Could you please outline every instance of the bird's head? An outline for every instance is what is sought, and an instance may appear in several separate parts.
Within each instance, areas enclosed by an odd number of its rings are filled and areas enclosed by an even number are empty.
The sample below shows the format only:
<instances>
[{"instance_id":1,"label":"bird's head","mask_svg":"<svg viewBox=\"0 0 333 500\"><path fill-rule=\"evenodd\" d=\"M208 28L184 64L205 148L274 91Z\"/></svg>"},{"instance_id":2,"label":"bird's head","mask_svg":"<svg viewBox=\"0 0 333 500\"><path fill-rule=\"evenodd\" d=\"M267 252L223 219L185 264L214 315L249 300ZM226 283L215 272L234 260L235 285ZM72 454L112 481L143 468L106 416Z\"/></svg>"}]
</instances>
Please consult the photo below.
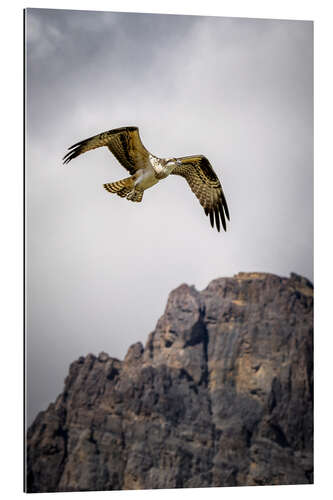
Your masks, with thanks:
<instances>
[{"instance_id":1,"label":"bird's head","mask_svg":"<svg viewBox=\"0 0 333 500\"><path fill-rule=\"evenodd\" d=\"M180 159L172 158L166 160L166 164L165 165L169 167L173 167L180 166L182 164Z\"/></svg>"}]
</instances>

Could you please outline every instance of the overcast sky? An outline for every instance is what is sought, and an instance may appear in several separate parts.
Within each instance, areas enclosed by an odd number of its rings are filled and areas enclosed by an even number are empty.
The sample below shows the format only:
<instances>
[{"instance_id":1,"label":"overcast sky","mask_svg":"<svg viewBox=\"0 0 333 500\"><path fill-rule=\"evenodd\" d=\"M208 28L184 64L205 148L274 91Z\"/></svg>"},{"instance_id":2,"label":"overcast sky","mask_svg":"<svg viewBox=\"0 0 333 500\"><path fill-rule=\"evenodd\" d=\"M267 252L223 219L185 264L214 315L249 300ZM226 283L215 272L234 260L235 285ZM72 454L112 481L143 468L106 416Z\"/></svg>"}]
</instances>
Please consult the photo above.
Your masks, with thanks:
<instances>
[{"instance_id":1,"label":"overcast sky","mask_svg":"<svg viewBox=\"0 0 333 500\"><path fill-rule=\"evenodd\" d=\"M204 289L212 279L245 271L270 272L285 276L294 271L313 280L313 24L308 21L285 21L28 9L26 19L27 80L26 147L27 370L29 422L56 397L62 389L69 363L81 355L104 351L122 359L131 343L140 340L144 343L164 309L169 292L183 282ZM203 154L208 157L223 185L231 215L227 233L212 230L203 210L182 177L172 176L145 192L141 205L108 194L101 185L129 175L106 148L91 151L63 167L61 159L69 145L103 131L126 125L138 125L144 145L157 156L164 157Z\"/></svg>"}]
</instances>

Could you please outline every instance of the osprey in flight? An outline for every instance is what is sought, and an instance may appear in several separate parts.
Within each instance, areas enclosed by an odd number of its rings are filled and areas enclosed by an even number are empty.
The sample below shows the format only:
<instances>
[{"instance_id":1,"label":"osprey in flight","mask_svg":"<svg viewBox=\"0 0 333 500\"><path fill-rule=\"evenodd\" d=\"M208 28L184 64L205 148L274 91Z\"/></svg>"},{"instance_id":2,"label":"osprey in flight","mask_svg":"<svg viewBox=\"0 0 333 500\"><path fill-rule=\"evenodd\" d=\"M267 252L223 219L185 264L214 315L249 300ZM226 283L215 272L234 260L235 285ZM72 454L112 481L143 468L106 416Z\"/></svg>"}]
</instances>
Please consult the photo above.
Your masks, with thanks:
<instances>
[{"instance_id":1,"label":"osprey in flight","mask_svg":"<svg viewBox=\"0 0 333 500\"><path fill-rule=\"evenodd\" d=\"M111 193L115 193L121 197L125 197L134 202L141 202L145 190L151 187L170 174L177 175L184 177L201 204L207 216L209 215L211 226L214 227L214 220L218 231L220 231L220 220L225 231L226 223L225 217L229 218L227 203L219 180L208 160L205 156L199 155L176 158L161 159L151 154L143 145L140 138L138 128L130 126L111 130L99 134L75 144L69 148L69 152L63 157L64 165L81 154L98 147L107 146L120 163L130 172L130 177L111 183L104 184L104 188Z\"/></svg>"}]
</instances>

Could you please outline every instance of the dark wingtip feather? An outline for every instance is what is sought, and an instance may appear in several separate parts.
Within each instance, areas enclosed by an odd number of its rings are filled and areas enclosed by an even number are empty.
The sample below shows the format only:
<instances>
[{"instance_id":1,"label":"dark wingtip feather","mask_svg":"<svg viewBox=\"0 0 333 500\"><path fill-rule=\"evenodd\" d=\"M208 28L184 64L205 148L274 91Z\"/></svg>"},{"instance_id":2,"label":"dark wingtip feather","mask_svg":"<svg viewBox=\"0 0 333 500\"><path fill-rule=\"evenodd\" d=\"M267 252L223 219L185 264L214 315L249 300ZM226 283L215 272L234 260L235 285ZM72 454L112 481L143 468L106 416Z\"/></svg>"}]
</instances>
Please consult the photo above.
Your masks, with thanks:
<instances>
[{"instance_id":1,"label":"dark wingtip feather","mask_svg":"<svg viewBox=\"0 0 333 500\"><path fill-rule=\"evenodd\" d=\"M66 164L70 162L71 160L75 158L80 154L81 146L78 146L77 148L68 152L67 153L63 158L63 163Z\"/></svg>"},{"instance_id":2,"label":"dark wingtip feather","mask_svg":"<svg viewBox=\"0 0 333 500\"><path fill-rule=\"evenodd\" d=\"M218 208L219 208L220 215L222 223L222 225L225 232L226 230L226 224L224 212L223 208L222 203L220 203Z\"/></svg>"},{"instance_id":3,"label":"dark wingtip feather","mask_svg":"<svg viewBox=\"0 0 333 500\"><path fill-rule=\"evenodd\" d=\"M228 220L229 222L230 220L230 218L228 209L227 205L223 208L225 208L225 214Z\"/></svg>"},{"instance_id":4,"label":"dark wingtip feather","mask_svg":"<svg viewBox=\"0 0 333 500\"><path fill-rule=\"evenodd\" d=\"M86 145L88 141L87 139L82 141L81 141L74 144L68 148L68 151L63 158L63 164L67 164L68 163L73 159L80 155L82 150L82 147Z\"/></svg>"},{"instance_id":5,"label":"dark wingtip feather","mask_svg":"<svg viewBox=\"0 0 333 500\"><path fill-rule=\"evenodd\" d=\"M228 207L223 191L222 191L221 195L222 201L222 203L226 217L227 217L228 221L230 221L230 219Z\"/></svg>"},{"instance_id":6,"label":"dark wingtip feather","mask_svg":"<svg viewBox=\"0 0 333 500\"><path fill-rule=\"evenodd\" d=\"M83 146L87 144L94 136L91 137L87 139L82 140L74 144L67 149L69 150L73 150L74 148L78 148Z\"/></svg>"},{"instance_id":7,"label":"dark wingtip feather","mask_svg":"<svg viewBox=\"0 0 333 500\"><path fill-rule=\"evenodd\" d=\"M211 227L214 228L214 215L213 211L211 211L209 212Z\"/></svg>"},{"instance_id":8,"label":"dark wingtip feather","mask_svg":"<svg viewBox=\"0 0 333 500\"><path fill-rule=\"evenodd\" d=\"M68 148L68 150L72 150L77 147L80 146L81 146L87 141L85 140L83 141L81 141L74 144Z\"/></svg>"},{"instance_id":9,"label":"dark wingtip feather","mask_svg":"<svg viewBox=\"0 0 333 500\"><path fill-rule=\"evenodd\" d=\"M217 207L215 206L214 210L215 216L216 227L218 231L219 233L220 231L220 225L219 212Z\"/></svg>"}]
</instances>

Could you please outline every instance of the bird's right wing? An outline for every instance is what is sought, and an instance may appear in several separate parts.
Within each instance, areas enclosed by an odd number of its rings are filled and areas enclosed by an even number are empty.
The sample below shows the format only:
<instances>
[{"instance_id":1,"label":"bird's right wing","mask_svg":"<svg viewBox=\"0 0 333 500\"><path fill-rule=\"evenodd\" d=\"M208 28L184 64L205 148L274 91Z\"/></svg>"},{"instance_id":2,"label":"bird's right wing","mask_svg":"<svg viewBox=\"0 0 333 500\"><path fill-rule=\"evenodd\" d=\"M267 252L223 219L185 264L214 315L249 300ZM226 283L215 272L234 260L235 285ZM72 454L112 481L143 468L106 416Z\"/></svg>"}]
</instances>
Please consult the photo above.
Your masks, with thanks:
<instances>
[{"instance_id":1,"label":"bird's right wing","mask_svg":"<svg viewBox=\"0 0 333 500\"><path fill-rule=\"evenodd\" d=\"M191 189L198 199L205 211L206 215L210 217L211 226L214 227L214 221L218 231L220 231L220 220L225 231L226 231L226 223L225 216L229 221L229 212L227 204L221 184L209 161L205 156L197 155L178 158L180 164L170 173L184 177L187 181Z\"/></svg>"},{"instance_id":2,"label":"bird's right wing","mask_svg":"<svg viewBox=\"0 0 333 500\"><path fill-rule=\"evenodd\" d=\"M104 132L77 143L70 147L68 152L63 159L64 163L67 163L78 156L86 152L100 147L107 146L121 164L123 166L133 175L139 168L144 168L149 159L149 153L144 146L141 141L137 127L124 127Z\"/></svg>"}]
</instances>

